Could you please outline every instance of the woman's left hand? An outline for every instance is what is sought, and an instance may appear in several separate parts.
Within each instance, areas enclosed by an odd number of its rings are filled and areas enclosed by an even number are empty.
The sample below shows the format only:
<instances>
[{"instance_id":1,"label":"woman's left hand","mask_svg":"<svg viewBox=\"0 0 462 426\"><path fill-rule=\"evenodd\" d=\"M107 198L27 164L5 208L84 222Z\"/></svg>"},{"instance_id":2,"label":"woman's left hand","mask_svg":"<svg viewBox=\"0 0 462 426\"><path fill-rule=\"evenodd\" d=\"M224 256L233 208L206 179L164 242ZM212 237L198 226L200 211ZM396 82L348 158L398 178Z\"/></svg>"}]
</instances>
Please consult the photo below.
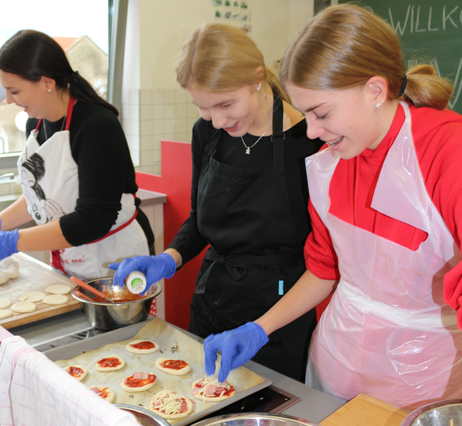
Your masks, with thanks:
<instances>
[{"instance_id":1,"label":"woman's left hand","mask_svg":"<svg viewBox=\"0 0 462 426\"><path fill-rule=\"evenodd\" d=\"M19 238L19 234L17 228L13 231L0 231L0 261L7 257L11 256L13 254L18 252L17 243Z\"/></svg>"}]
</instances>

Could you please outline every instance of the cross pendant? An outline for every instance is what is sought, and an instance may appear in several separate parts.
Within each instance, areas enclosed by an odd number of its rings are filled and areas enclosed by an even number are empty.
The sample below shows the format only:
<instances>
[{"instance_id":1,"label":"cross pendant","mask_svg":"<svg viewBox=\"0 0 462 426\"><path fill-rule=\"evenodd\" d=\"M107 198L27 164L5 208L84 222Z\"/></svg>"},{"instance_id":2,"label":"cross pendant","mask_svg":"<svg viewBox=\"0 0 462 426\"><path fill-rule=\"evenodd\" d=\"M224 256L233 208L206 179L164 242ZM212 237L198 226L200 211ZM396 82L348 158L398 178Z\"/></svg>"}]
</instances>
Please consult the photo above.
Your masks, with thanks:
<instances>
[{"instance_id":1,"label":"cross pendant","mask_svg":"<svg viewBox=\"0 0 462 426\"><path fill-rule=\"evenodd\" d=\"M247 155L251 154L250 153L250 149L251 148L247 147L246 152Z\"/></svg>"}]
</instances>

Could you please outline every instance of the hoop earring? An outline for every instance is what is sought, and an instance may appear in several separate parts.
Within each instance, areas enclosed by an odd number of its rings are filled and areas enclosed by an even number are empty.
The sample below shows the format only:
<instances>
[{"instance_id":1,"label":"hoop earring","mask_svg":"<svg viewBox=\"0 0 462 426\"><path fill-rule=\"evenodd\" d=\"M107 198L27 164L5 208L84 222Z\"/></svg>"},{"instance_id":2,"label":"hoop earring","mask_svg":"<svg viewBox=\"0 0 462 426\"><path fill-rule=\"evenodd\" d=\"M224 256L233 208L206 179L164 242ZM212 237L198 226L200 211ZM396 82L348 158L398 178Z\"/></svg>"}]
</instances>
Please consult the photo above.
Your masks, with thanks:
<instances>
[{"instance_id":1,"label":"hoop earring","mask_svg":"<svg viewBox=\"0 0 462 426\"><path fill-rule=\"evenodd\" d=\"M384 101L382 99L381 101L376 104L375 105L376 110L378 108L382 105Z\"/></svg>"}]
</instances>

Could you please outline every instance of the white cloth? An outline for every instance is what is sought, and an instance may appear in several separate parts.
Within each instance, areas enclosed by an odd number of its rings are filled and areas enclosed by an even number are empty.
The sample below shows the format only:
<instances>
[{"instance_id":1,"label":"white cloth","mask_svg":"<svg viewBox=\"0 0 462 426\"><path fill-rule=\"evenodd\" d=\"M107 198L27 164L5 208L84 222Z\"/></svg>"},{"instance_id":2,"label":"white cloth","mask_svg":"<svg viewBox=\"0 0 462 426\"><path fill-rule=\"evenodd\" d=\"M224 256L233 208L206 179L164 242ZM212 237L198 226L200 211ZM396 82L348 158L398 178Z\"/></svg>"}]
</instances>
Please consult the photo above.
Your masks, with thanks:
<instances>
[{"instance_id":1,"label":"white cloth","mask_svg":"<svg viewBox=\"0 0 462 426\"><path fill-rule=\"evenodd\" d=\"M409 107L403 103L406 119L385 160L373 195L372 208L388 216L425 231L428 235L427 239L414 251L341 220L329 213L329 190L331 179L339 160L327 150L306 159L310 196L313 205L329 231L338 258L341 280L328 307L322 316L311 342L307 375L308 384L327 393L348 400L363 392L399 407L412 409L435 400L462 398L462 331L457 327L456 313L443 302L443 277L460 259L460 253L441 216L427 193L414 148Z\"/></svg>"},{"instance_id":2,"label":"white cloth","mask_svg":"<svg viewBox=\"0 0 462 426\"><path fill-rule=\"evenodd\" d=\"M37 142L36 131L32 131L18 160L19 175L29 214L38 225L48 223L74 211L79 197L79 185L78 166L72 156L69 131L67 129L55 133L41 145ZM138 222L134 220L124 229L98 242L70 248L59 250L62 265L65 272L84 280L99 278L111 275L108 265L113 262L119 262L128 257L143 255L149 255L148 243L144 232ZM133 216L136 210L133 194L122 194L121 201L121 209L111 231L128 222ZM42 122L42 128L46 123Z\"/></svg>"},{"instance_id":3,"label":"white cloth","mask_svg":"<svg viewBox=\"0 0 462 426\"><path fill-rule=\"evenodd\" d=\"M23 338L16 336L4 338L0 345L0 426L140 426L132 414L119 409L101 398L52 362L43 354L30 347Z\"/></svg>"}]
</instances>

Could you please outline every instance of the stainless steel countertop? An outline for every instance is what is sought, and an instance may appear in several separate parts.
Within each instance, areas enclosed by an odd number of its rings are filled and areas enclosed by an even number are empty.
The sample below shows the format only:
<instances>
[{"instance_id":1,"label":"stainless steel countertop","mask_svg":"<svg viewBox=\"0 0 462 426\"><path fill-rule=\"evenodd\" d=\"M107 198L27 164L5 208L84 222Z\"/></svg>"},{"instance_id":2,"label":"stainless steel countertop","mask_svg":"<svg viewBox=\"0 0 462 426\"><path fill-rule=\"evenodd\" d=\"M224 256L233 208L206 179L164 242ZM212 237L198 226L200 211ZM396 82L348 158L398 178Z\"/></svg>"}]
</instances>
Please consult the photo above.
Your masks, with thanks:
<instances>
[{"instance_id":1,"label":"stainless steel countertop","mask_svg":"<svg viewBox=\"0 0 462 426\"><path fill-rule=\"evenodd\" d=\"M140 189L136 192L136 196L141 200L141 207L149 205L157 204L166 203L167 199L167 195L165 194L159 193L157 192Z\"/></svg>"},{"instance_id":2,"label":"stainless steel countertop","mask_svg":"<svg viewBox=\"0 0 462 426\"><path fill-rule=\"evenodd\" d=\"M287 409L282 413L292 416L318 423L326 418L342 406L345 401L332 397L314 389L254 362L250 361L245 366L258 374L271 380L274 386L299 397L302 400ZM32 346L38 346L57 339L64 336L67 336L91 329L91 325L87 322L82 312L78 310L30 324L22 326L9 330L12 334L21 336ZM192 337L200 341L201 339L188 333Z\"/></svg>"}]
</instances>

